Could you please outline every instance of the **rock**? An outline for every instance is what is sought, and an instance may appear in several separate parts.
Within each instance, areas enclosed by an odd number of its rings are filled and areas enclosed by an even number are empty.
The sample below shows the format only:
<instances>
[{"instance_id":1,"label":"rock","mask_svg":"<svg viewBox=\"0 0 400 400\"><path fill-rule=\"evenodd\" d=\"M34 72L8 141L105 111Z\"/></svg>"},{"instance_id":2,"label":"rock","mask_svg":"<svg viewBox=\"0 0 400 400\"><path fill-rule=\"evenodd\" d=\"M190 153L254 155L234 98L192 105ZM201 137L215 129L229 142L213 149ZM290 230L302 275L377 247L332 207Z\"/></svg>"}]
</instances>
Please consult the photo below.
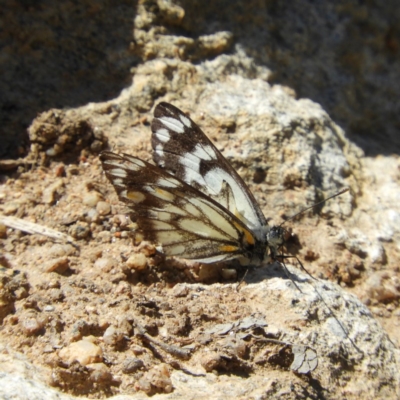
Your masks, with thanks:
<instances>
[{"instance_id":1,"label":"rock","mask_svg":"<svg viewBox=\"0 0 400 400\"><path fill-rule=\"evenodd\" d=\"M223 361L221 357L221 355L216 352L206 352L201 358L201 364L203 368L204 368L206 372L212 372L212 371L217 369Z\"/></svg>"},{"instance_id":2,"label":"rock","mask_svg":"<svg viewBox=\"0 0 400 400\"><path fill-rule=\"evenodd\" d=\"M79 240L87 238L90 234L91 233L90 228L86 222L79 222L69 228L68 233L74 238Z\"/></svg>"},{"instance_id":3,"label":"rock","mask_svg":"<svg viewBox=\"0 0 400 400\"><path fill-rule=\"evenodd\" d=\"M21 205L17 202L12 201L12 202L6 202L2 208L3 213L6 215L12 215L16 213L20 207Z\"/></svg>"},{"instance_id":4,"label":"rock","mask_svg":"<svg viewBox=\"0 0 400 400\"><path fill-rule=\"evenodd\" d=\"M144 254L146 257L150 257L156 254L156 246L146 241L143 241L137 248L137 252L140 253ZM124 224L126 223L124 220ZM123 226L123 224L120 225Z\"/></svg>"},{"instance_id":5,"label":"rock","mask_svg":"<svg viewBox=\"0 0 400 400\"><path fill-rule=\"evenodd\" d=\"M126 262L126 265L130 268L139 271L141 271L147 268L147 260L146 256L142 253L136 253L132 255L131 255Z\"/></svg>"},{"instance_id":6,"label":"rock","mask_svg":"<svg viewBox=\"0 0 400 400\"><path fill-rule=\"evenodd\" d=\"M400 283L399 279L397 275L390 271L377 271L370 276L365 283L366 289L365 297L371 299L375 299L379 301L384 303L396 301L400 298Z\"/></svg>"},{"instance_id":7,"label":"rock","mask_svg":"<svg viewBox=\"0 0 400 400\"><path fill-rule=\"evenodd\" d=\"M111 205L107 202L103 201L99 201L97 204L96 209L98 213L102 216L110 214L111 210Z\"/></svg>"},{"instance_id":8,"label":"rock","mask_svg":"<svg viewBox=\"0 0 400 400\"><path fill-rule=\"evenodd\" d=\"M96 209L92 208L87 212L87 218L88 222L94 222L96 223L100 221L99 215L100 215L98 211Z\"/></svg>"},{"instance_id":9,"label":"rock","mask_svg":"<svg viewBox=\"0 0 400 400\"><path fill-rule=\"evenodd\" d=\"M278 265L251 270L237 292L237 284L222 284L207 285L179 284L186 287L187 295L185 299L190 315L190 301L202 304L209 314L215 309L218 314L222 296L229 303L233 303L233 299L241 299L236 305L243 304L247 318L237 320L228 314L225 321L230 323L230 330L212 334L205 346L211 348L221 343L221 350L209 352L195 351L191 360L191 368L196 372L196 365L210 371L225 371L231 367L240 369L251 364L251 359L246 358L246 364L240 364L239 360L231 357L243 357L246 353L241 347L227 346L227 341L233 333L247 334L246 345L252 334L258 337L252 345L250 354L262 369L257 368L245 379L224 374L217 378L213 372L198 372L190 375L175 369L169 377L168 367L153 367L137 383L136 388L148 393L167 392L173 389L172 397L196 398L199 389L207 397L224 396L228 389L233 398L245 393L247 398L258 395L260 388L267 390L271 398L277 398L282 391L290 391L294 384L314 393L314 389L306 382L290 372L291 359L279 358L279 350L285 349L290 356L290 346L268 343L268 338L277 336L277 327L284 342L311 348L316 352L318 365L311 375L317 374L320 387L328 389L332 396L337 388L342 394L345 389L347 398L360 398L360 393L381 393L383 384L388 389L387 393L395 393L400 382L400 353L366 307L354 296L345 292L338 286L326 281L312 280L294 268L287 266L301 292L296 289ZM83 365L101 362L101 349L91 341L86 339L71 344L59 352L60 358L67 363L77 360ZM271 362L284 363L278 370L271 370ZM0 385L10 379L8 373L0 375ZM329 309L334 310L336 317L349 335L345 333ZM338 361L344 362L353 368L338 367ZM31 384L29 379L20 381L25 388ZM271 330L261 321L274 322ZM191 336L196 338L196 327L192 330ZM174 290L170 290L170 298L175 298ZM4 360L5 354L0 352L0 361ZM135 353L140 354L143 349L138 349ZM381 356L377 357L377 348ZM323 303L318 294L324 298ZM124 368L129 369L128 362ZM141 363L132 362L137 366ZM270 378L275 384L271 385Z\"/></svg>"},{"instance_id":10,"label":"rock","mask_svg":"<svg viewBox=\"0 0 400 400\"><path fill-rule=\"evenodd\" d=\"M156 393L172 393L173 388L167 364L159 364L154 367L150 370L138 381L137 386L138 389L143 391L149 395Z\"/></svg>"},{"instance_id":11,"label":"rock","mask_svg":"<svg viewBox=\"0 0 400 400\"><path fill-rule=\"evenodd\" d=\"M43 333L44 323L44 321L40 318L33 316L30 317L28 316L21 321L22 327L24 331L27 336L36 335Z\"/></svg>"},{"instance_id":12,"label":"rock","mask_svg":"<svg viewBox=\"0 0 400 400\"><path fill-rule=\"evenodd\" d=\"M64 273L68 268L69 266L69 261L68 257L60 257L45 262L42 267L43 271L47 273L52 272Z\"/></svg>"},{"instance_id":13,"label":"rock","mask_svg":"<svg viewBox=\"0 0 400 400\"><path fill-rule=\"evenodd\" d=\"M83 199L83 204L84 204L90 207L96 207L98 203L102 200L102 196L97 192L93 191L86 194Z\"/></svg>"},{"instance_id":14,"label":"rock","mask_svg":"<svg viewBox=\"0 0 400 400\"><path fill-rule=\"evenodd\" d=\"M59 351L59 357L65 362L69 364L74 361L78 361L82 365L84 366L102 361L103 354L101 348L97 345L91 341L83 339L77 342L72 343L68 346L64 348Z\"/></svg>"},{"instance_id":15,"label":"rock","mask_svg":"<svg viewBox=\"0 0 400 400\"><path fill-rule=\"evenodd\" d=\"M131 393L137 387L154 396L154 400L173 398L278 398L294 396L317 398L399 398L399 351L393 343L400 342L398 292L400 217L398 108L399 79L397 39L391 2L319 4L317 8L298 3L256 2L228 7L214 1L201 8L195 2L139 1L137 7L104 5L87 10L84 3L63 7L64 20L74 24L74 32L90 32L90 51L82 51L82 44L48 21L58 21L58 7L47 7L45 13L35 6L21 7L17 1L3 11L16 24L6 24L6 50L2 59L11 78L24 69L14 67L22 42L32 79L3 79L3 93L14 89L3 109L11 119L7 128L19 158L26 147L15 135L29 127L31 146L27 157L11 164L18 171L3 170L4 182L0 190L1 212L70 233L80 240L73 254L52 251L50 259L70 257L71 273L57 275L59 287L50 287L50 276L37 269L46 259L52 239L7 228L1 244L13 260L6 268L27 273L27 287L4 281L0 294L1 340L0 363L0 397L46 398L124 396L143 399L144 393ZM111 149L149 161L151 111L159 101L173 102L197 122L248 185L268 220L294 232L286 246L297 258L284 261L300 262L316 277L326 277L369 302L390 336L355 297L332 283L315 280L288 265L295 287L281 270L274 265L249 273L243 283L196 285L195 281L221 282L220 264L204 266L183 260L165 260L157 243L145 244L103 173L96 155L109 139ZM129 333L131 324L136 335L118 346L107 346L107 354L85 367L59 359L54 349L94 333L100 343L108 326ZM45 329L35 338L35 321L24 331L22 322L28 309L37 313L59 298L53 312L43 312ZM95 65L65 74L55 92L52 72L63 53L62 65ZM294 214L345 187L351 191L290 220ZM141 358L143 367L129 375L123 372L125 358L133 354ZM89 99L108 98L112 100L70 108L74 95L85 93ZM140 274L128 273L125 262L134 251L148 258L132 261L133 268L142 267ZM119 81L134 64L132 86ZM138 334L140 323L154 340L151 344ZM56 375L57 392L41 383ZM51 44L54 28L62 46L62 53ZM3 134L0 146L8 158L9 144ZM31 40L19 34L29 21ZM179 359L179 350L188 351L189 359ZM49 104L59 104L62 110L47 110ZM90 199L84 197L93 191L102 194ZM105 51L92 52L98 42ZM74 56L74 44L84 58ZM35 82L35 72L46 79ZM224 266L233 273L234 262ZM42 57L37 53L38 33ZM116 344L112 331L107 340ZM26 357L12 350L22 348ZM102 254L103 260L91 267ZM365 34L367 26L373 35Z\"/></svg>"},{"instance_id":16,"label":"rock","mask_svg":"<svg viewBox=\"0 0 400 400\"><path fill-rule=\"evenodd\" d=\"M128 357L124 362L122 371L127 374L133 373L142 368L144 365L143 361L141 359L133 357Z\"/></svg>"},{"instance_id":17,"label":"rock","mask_svg":"<svg viewBox=\"0 0 400 400\"><path fill-rule=\"evenodd\" d=\"M42 201L45 203L50 204L54 204L57 199L57 195L63 188L65 183L64 182L64 178L58 178L57 180L47 187L46 188L43 193Z\"/></svg>"},{"instance_id":18,"label":"rock","mask_svg":"<svg viewBox=\"0 0 400 400\"><path fill-rule=\"evenodd\" d=\"M56 258L60 257L73 255L75 253L75 249L72 245L68 244L53 244L47 253L47 256L51 258Z\"/></svg>"},{"instance_id":19,"label":"rock","mask_svg":"<svg viewBox=\"0 0 400 400\"><path fill-rule=\"evenodd\" d=\"M91 380L97 383L102 384L108 382L112 379L112 375L108 367L103 363L91 363L86 365L86 367L90 372L90 376Z\"/></svg>"},{"instance_id":20,"label":"rock","mask_svg":"<svg viewBox=\"0 0 400 400\"><path fill-rule=\"evenodd\" d=\"M96 260L94 264L94 268L99 269L103 272L109 272L114 268L117 266L117 260L113 259L115 258L105 257L101 257Z\"/></svg>"},{"instance_id":21,"label":"rock","mask_svg":"<svg viewBox=\"0 0 400 400\"><path fill-rule=\"evenodd\" d=\"M103 335L103 339L105 344L113 346L118 346L124 339L124 333L118 329L113 326L109 326L111 327L108 327Z\"/></svg>"}]
</instances>

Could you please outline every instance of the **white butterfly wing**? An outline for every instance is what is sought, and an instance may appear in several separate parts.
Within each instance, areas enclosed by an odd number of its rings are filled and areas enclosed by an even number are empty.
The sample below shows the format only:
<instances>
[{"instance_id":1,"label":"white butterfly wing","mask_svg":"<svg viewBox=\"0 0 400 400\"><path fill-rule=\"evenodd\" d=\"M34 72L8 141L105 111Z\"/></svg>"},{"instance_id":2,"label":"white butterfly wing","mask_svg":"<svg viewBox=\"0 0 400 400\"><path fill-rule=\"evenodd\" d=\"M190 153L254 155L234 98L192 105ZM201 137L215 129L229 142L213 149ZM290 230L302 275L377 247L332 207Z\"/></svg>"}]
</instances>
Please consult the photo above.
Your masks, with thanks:
<instances>
[{"instance_id":1,"label":"white butterfly wing","mask_svg":"<svg viewBox=\"0 0 400 400\"><path fill-rule=\"evenodd\" d=\"M105 174L113 185L121 201L125 202L129 208L132 220L136 222L145 239L162 245L164 253L169 256L176 256L203 262L210 263L237 258L245 259L254 264L258 264L263 260L265 252L265 240L259 240L245 224L228 210L200 191L162 169L129 155L120 155L109 152L103 152L100 156Z\"/></svg>"},{"instance_id":2,"label":"white butterfly wing","mask_svg":"<svg viewBox=\"0 0 400 400\"><path fill-rule=\"evenodd\" d=\"M251 229L259 240L264 240L267 228L266 220L254 197L241 178L203 132L192 120L176 107L168 103L162 102L157 105L154 111L154 118L152 124L152 144L154 151L153 159L159 166L204 194L212 198L238 218Z\"/></svg>"}]
</instances>

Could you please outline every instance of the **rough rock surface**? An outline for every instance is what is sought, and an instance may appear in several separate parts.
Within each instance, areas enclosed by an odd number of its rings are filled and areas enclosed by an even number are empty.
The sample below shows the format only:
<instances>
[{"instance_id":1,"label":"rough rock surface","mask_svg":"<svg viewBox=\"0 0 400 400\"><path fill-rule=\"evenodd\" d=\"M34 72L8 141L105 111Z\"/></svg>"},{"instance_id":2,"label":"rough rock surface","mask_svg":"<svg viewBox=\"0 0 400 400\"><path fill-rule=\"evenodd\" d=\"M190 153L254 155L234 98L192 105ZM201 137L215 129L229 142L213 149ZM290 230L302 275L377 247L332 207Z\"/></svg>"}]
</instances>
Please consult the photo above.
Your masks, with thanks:
<instances>
[{"instance_id":1,"label":"rough rock surface","mask_svg":"<svg viewBox=\"0 0 400 400\"><path fill-rule=\"evenodd\" d=\"M162 359L166 360L171 371L170 382L174 393L153 396L160 399L182 397L192 399L233 397L256 398L260 396L294 398L394 398L398 379L399 352L366 307L355 296L345 293L336 285L326 282L312 280L291 267L291 277L301 290L297 290L278 265L251 271L244 284L217 284L211 285L179 283L171 289L153 287L148 289L146 294L153 304L145 305L149 318L142 311L135 315L135 296L129 302L121 296L116 301L125 303L125 318L136 323L140 320L158 325L158 335L161 339L191 351L192 355L186 359L153 344ZM41 398L34 392L40 388L43 398L54 398L54 389L45 389L38 383L46 374L31 366L26 359L3 347L1 361L0 393L7 394L19 387L20 393L33 393L31 398ZM315 350L319 366L307 375L297 374L290 370L294 345L302 345ZM115 380L118 363L132 352L140 353L133 343L124 344L130 348L121 349L118 356L103 342L107 357L113 357L111 369ZM139 356L147 364L150 360L149 348L142 348ZM130 393L132 399L143 398L143 394L133 394L133 388L129 385L121 392ZM24 368L29 370L29 380L24 381L21 377ZM82 385L76 375L76 381L71 381L70 391L74 392L72 385ZM119 317L115 312L109 323ZM92 375L87 375L89 382L94 380ZM121 374L120 378L124 385L126 379ZM82 349L78 356L86 357ZM101 380L96 382L100 386L105 382ZM97 316L102 318L102 308ZM338 322L343 324L346 334Z\"/></svg>"},{"instance_id":2,"label":"rough rock surface","mask_svg":"<svg viewBox=\"0 0 400 400\"><path fill-rule=\"evenodd\" d=\"M157 398L223 398L230 397L259 398L399 398L399 266L400 218L399 162L397 156L366 157L320 105L308 99L297 99L293 88L268 83L273 72L243 51L228 30L185 39L174 30L186 24L184 7L168 2L140 2L134 25L135 54L145 60L134 69L133 83L114 99L67 110L44 110L29 127L31 144L29 156L3 174L0 190L0 214L35 222L72 236L77 244L57 243L44 235L27 235L0 222L1 247L0 314L1 321L0 392L4 398L16 392L25 398L63 398L85 397L142 398L147 394ZM249 272L242 284L238 285L245 272L230 265L205 266L180 260L165 260L150 243L132 244L129 221L124 217L124 209L102 173L97 153L107 147L151 160L150 132L151 108L161 100L171 102L190 114L243 177L272 223L280 223L301 209L348 186L351 191L285 224L295 232L287 247L318 280L313 280L289 265L295 287L277 264ZM296 371L290 370L296 360Z\"/></svg>"},{"instance_id":3,"label":"rough rock surface","mask_svg":"<svg viewBox=\"0 0 400 400\"><path fill-rule=\"evenodd\" d=\"M400 33L398 23L400 10L396 0L359 2L346 0L332 2L326 1L296 0L281 2L255 0L241 1L216 0L205 6L200 0L182 0L178 2L162 0L131 1L127 0L116 3L100 0L94 5L91 0L55 2L45 0L40 2L24 2L10 1L0 17L4 21L0 42L3 51L0 63L3 78L0 82L0 126L1 132L0 155L5 157L23 152L26 129L37 114L52 108L75 107L94 101L98 102L114 98L121 89L129 84L129 68L139 65L142 59L146 60L163 57L189 60L198 63L224 53L241 51L252 58L251 77L259 77L260 69L268 70L268 80L293 88L301 96L322 104L324 108L366 152L372 155L398 153L400 146L398 134L399 116L398 107L400 71L399 54ZM132 20L136 23L132 39ZM230 72L238 67L232 64Z\"/></svg>"}]
</instances>

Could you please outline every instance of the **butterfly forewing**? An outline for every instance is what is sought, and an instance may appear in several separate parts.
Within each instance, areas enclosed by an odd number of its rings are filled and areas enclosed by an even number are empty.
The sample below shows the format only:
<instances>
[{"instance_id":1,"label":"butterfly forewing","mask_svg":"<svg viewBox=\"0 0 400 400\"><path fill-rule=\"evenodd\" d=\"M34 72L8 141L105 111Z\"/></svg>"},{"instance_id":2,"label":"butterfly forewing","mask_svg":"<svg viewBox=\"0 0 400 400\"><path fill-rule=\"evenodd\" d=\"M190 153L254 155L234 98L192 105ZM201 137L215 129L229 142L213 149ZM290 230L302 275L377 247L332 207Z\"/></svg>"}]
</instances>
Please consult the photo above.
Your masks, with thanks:
<instances>
[{"instance_id":1,"label":"butterfly forewing","mask_svg":"<svg viewBox=\"0 0 400 400\"><path fill-rule=\"evenodd\" d=\"M114 186L120 200L126 203L129 208L131 217L137 224L145 239L162 245L164 253L169 256L175 256L209 263L243 257L249 259L255 258L258 262L263 259L265 250L265 243L257 239L252 231L246 227L242 221L214 200L200 191L162 169L129 155L119 155L109 152L103 152L100 157L107 177ZM228 198L233 194L227 193Z\"/></svg>"},{"instance_id":2,"label":"butterfly forewing","mask_svg":"<svg viewBox=\"0 0 400 400\"><path fill-rule=\"evenodd\" d=\"M241 178L197 125L192 120L176 107L170 104L163 102L156 106L154 113L155 118L152 123L152 144L154 151L153 160L160 166L199 191L213 199L236 216L251 229L256 237L260 240L264 240L267 227L266 221L255 199Z\"/></svg>"}]
</instances>

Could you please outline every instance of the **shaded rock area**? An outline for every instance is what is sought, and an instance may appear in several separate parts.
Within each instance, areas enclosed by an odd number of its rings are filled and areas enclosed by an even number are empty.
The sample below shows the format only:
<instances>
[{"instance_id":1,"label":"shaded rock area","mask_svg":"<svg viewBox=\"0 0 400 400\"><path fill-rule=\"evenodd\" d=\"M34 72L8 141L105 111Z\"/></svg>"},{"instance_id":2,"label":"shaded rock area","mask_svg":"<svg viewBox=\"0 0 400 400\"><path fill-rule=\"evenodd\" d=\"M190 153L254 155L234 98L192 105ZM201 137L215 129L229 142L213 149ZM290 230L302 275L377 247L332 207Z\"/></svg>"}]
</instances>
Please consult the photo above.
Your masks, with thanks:
<instances>
[{"instance_id":1,"label":"shaded rock area","mask_svg":"<svg viewBox=\"0 0 400 400\"><path fill-rule=\"evenodd\" d=\"M37 114L51 108L76 107L91 101L102 101L113 98L129 81L129 69L140 64L141 59L145 60L164 57L188 60L198 63L223 53L241 50L255 61L252 71L253 77L258 77L259 66L270 69L269 80L295 89L299 96L312 99L320 104L369 155L399 153L400 145L397 133L399 124L399 88L400 68L399 57L400 35L398 23L400 10L395 0L361 3L354 1L318 2L298 0L283 3L272 1L213 1L205 7L203 1L193 0L176 2L161 0L132 1L124 0L117 3L83 1L65 1L59 4L50 1L32 2L10 1L2 12L3 29L0 35L0 43L3 50L0 65L3 78L0 83L0 119L1 135L4 139L0 145L0 155L5 158L23 153L27 144L26 129ZM132 20L135 24L132 38Z\"/></svg>"},{"instance_id":2,"label":"shaded rock area","mask_svg":"<svg viewBox=\"0 0 400 400\"><path fill-rule=\"evenodd\" d=\"M92 101L104 101L114 98L130 81L129 68L139 60L130 50L132 27L132 20L135 15L135 3L130 1L122 1L112 4L106 1L93 2L89 1L76 2L72 1L57 3L50 1L33 2L29 1L10 1L2 7L1 20L3 28L0 37L2 52L0 68L2 78L0 82L0 135L2 139L0 145L0 158L23 156L29 143L26 130L37 115L52 108L77 107Z\"/></svg>"},{"instance_id":3,"label":"shaded rock area","mask_svg":"<svg viewBox=\"0 0 400 400\"><path fill-rule=\"evenodd\" d=\"M258 54L244 43L254 37L253 47L261 38L237 30L239 13L245 25L253 22L255 13L260 15L253 28L264 25L266 15L287 15L277 8L265 9L255 2L246 15L236 3L221 22L196 4L145 1L132 8L135 17L133 28L131 55L136 61L132 84L111 99L68 109L71 103L61 101L57 108L44 107L28 129L30 143L28 156L1 164L0 211L1 268L0 291L0 372L0 393L4 398L17 391L21 398L154 398L344 398L399 398L399 323L400 162L396 156L367 157L335 121L343 118L350 127L365 114L354 112L350 118L342 93L324 108L309 98L298 99L295 90L313 86L313 80L304 78L304 86L272 84L275 79L282 80L284 68L271 62L271 53ZM298 257L315 279L300 271L297 259L288 259L289 280L281 265L275 264L247 272L233 264L203 265L176 259L165 259L150 242L133 243L131 222L102 171L97 154L106 147L151 161L150 125L153 107L160 101L169 101L190 115L237 170L253 192L270 224L279 224L301 210L347 187L350 191L285 223L294 232L287 245L288 253ZM67 240L57 242L44 235L28 234L10 227L3 215L33 222L64 233ZM386 117L388 129L382 136L396 150L389 107ZM335 115L338 98L346 111ZM364 135L361 142L373 144L377 139ZM322 45L314 53L317 58L326 51ZM390 96L381 100L383 109L390 100ZM316 64L306 68L311 75ZM320 92L333 83L324 83Z\"/></svg>"}]
</instances>

